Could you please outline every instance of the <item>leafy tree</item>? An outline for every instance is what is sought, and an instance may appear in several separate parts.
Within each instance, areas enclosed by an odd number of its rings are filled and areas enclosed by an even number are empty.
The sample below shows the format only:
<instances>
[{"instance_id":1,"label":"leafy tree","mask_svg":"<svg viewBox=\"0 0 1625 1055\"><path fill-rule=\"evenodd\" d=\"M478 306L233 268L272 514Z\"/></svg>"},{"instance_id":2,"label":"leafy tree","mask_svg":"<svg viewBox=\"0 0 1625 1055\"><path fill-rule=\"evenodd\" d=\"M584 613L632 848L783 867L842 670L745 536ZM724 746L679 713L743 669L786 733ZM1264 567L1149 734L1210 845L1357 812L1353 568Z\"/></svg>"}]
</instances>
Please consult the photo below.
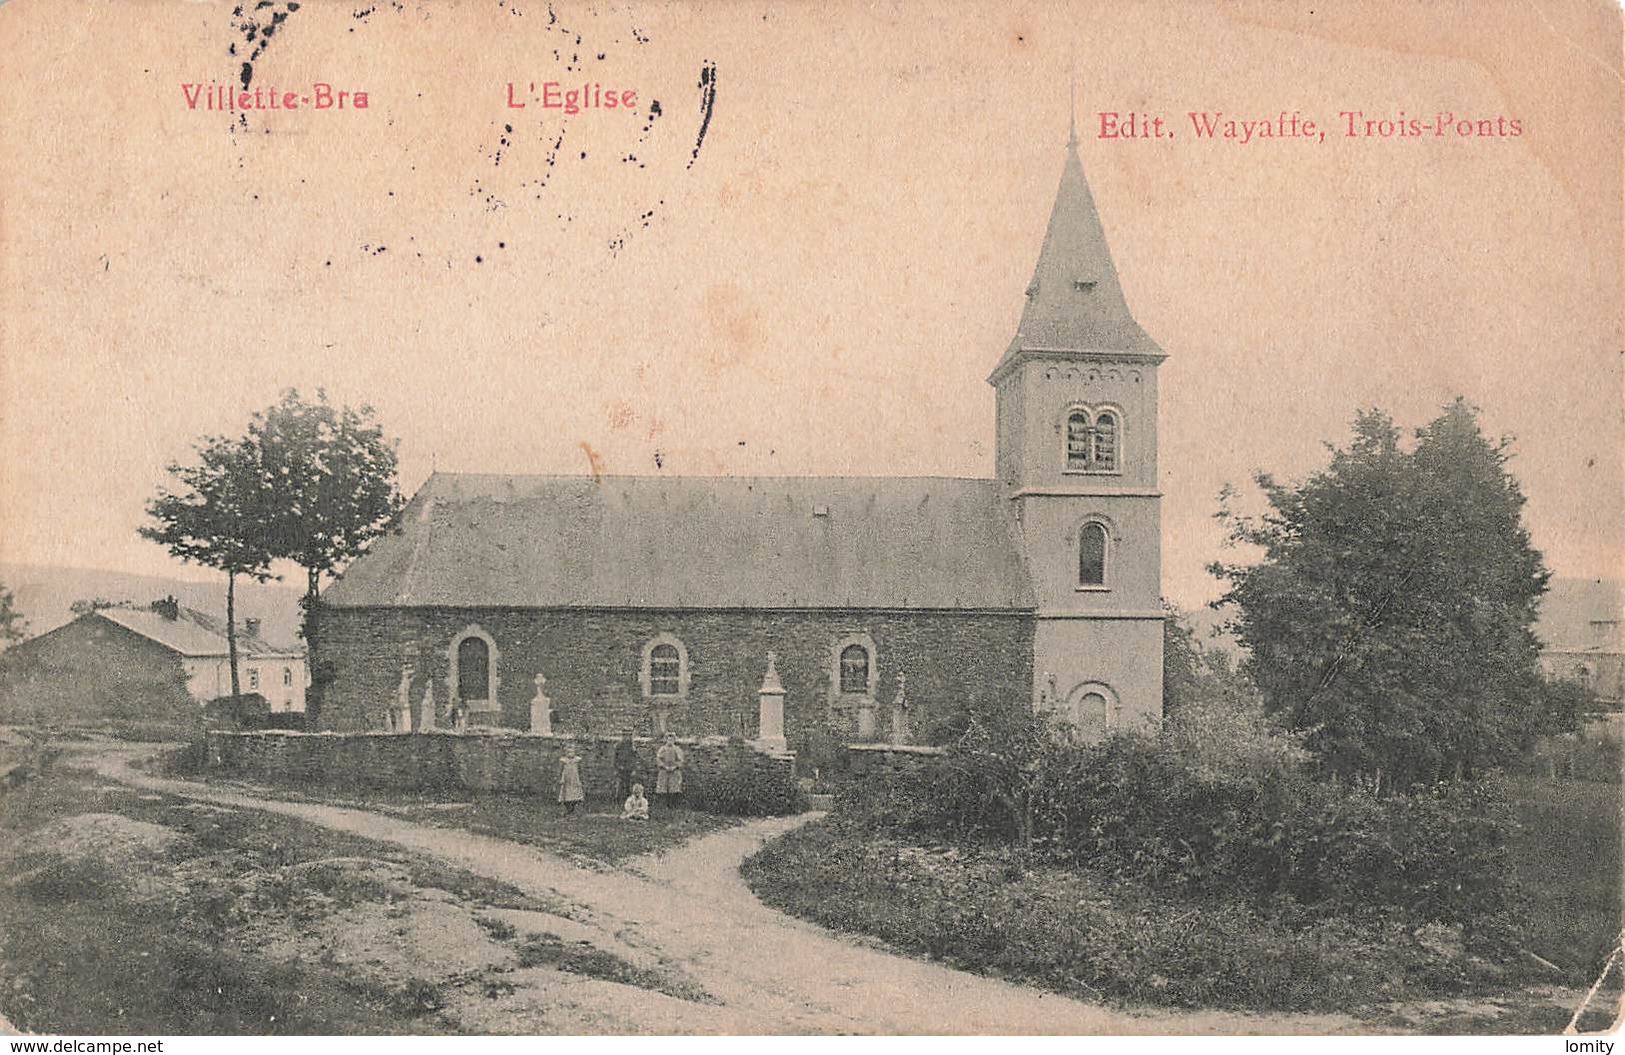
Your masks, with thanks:
<instances>
[{"instance_id":1,"label":"leafy tree","mask_svg":"<svg viewBox=\"0 0 1625 1055\"><path fill-rule=\"evenodd\" d=\"M297 390L287 389L279 403L254 417L249 427L249 442L257 451L266 485L277 499L264 527L272 555L298 563L306 572L304 637L315 690L311 710L318 708L325 668L318 662L317 603L322 577L332 575L387 529L404 502L397 488L397 441L386 438L372 407L333 407L321 389L312 403L301 398Z\"/></svg>"},{"instance_id":2,"label":"leafy tree","mask_svg":"<svg viewBox=\"0 0 1625 1055\"><path fill-rule=\"evenodd\" d=\"M1588 716L1601 710L1601 702L1591 687L1574 679L1542 677L1536 699L1536 708L1533 717L1535 734L1547 736L1572 733L1578 730Z\"/></svg>"},{"instance_id":3,"label":"leafy tree","mask_svg":"<svg viewBox=\"0 0 1625 1055\"><path fill-rule=\"evenodd\" d=\"M1330 465L1293 487L1262 473L1254 477L1270 507L1262 517L1248 518L1221 507L1233 543L1262 548L1258 563L1216 563L1210 569L1229 584L1224 598L1239 613L1230 626L1251 653L1248 668L1269 710L1306 735L1307 745L1329 772L1403 787L1501 763L1528 744L1537 722L1538 645L1531 628L1549 575L1520 520L1524 497L1507 467L1510 440L1490 441L1481 433L1474 409L1458 399L1418 432L1408 451L1390 417L1376 409L1358 414L1348 448L1331 450Z\"/></svg>"},{"instance_id":4,"label":"leafy tree","mask_svg":"<svg viewBox=\"0 0 1625 1055\"><path fill-rule=\"evenodd\" d=\"M256 448L249 440L208 437L197 446L197 462L191 465L172 464L167 470L178 486L161 488L157 497L148 503L147 512L153 523L140 529L141 535L166 547L177 559L225 571L227 578L227 635L233 699L240 695L235 610L235 584L239 576L262 582L272 578L268 567L275 554L267 542L264 529L275 508L275 501L265 482Z\"/></svg>"},{"instance_id":5,"label":"leafy tree","mask_svg":"<svg viewBox=\"0 0 1625 1055\"><path fill-rule=\"evenodd\" d=\"M22 640L27 636L28 627L26 618L16 607L13 593L10 589L0 584L0 649Z\"/></svg>"}]
</instances>

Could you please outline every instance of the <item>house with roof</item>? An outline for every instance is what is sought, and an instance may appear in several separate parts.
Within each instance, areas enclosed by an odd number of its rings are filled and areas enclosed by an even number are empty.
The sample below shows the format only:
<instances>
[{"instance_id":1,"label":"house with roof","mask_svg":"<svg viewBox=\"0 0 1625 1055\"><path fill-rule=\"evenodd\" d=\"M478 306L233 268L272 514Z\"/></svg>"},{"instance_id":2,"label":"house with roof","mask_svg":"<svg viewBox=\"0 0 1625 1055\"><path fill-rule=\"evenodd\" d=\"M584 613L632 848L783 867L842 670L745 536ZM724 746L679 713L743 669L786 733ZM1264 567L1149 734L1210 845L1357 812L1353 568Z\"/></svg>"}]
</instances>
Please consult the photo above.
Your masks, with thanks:
<instances>
[{"instance_id":1,"label":"house with roof","mask_svg":"<svg viewBox=\"0 0 1625 1055\"><path fill-rule=\"evenodd\" d=\"M1625 601L1619 582L1606 579L1553 578L1541 600L1535 631L1541 642L1540 664L1548 675L1580 683L1596 694L1598 701L1616 708L1625 700Z\"/></svg>"},{"instance_id":2,"label":"house with roof","mask_svg":"<svg viewBox=\"0 0 1625 1055\"><path fill-rule=\"evenodd\" d=\"M126 604L97 608L60 627L9 648L3 656L9 691L26 693L30 678L48 681L71 699L76 685L86 707L95 709L100 695L137 685L162 686L172 681L197 703L232 694L229 647L224 624L169 597L144 607ZM304 712L307 680L304 649L276 645L262 638L258 619L249 618L237 633L240 691L264 696L272 712Z\"/></svg>"},{"instance_id":3,"label":"house with roof","mask_svg":"<svg viewBox=\"0 0 1625 1055\"><path fill-rule=\"evenodd\" d=\"M995 463L994 478L553 476L435 473L407 504L395 533L380 539L328 588L317 611L324 659L332 661L318 725L334 730L443 727L454 712L472 723L526 730L540 713L553 732L758 736L758 691L783 692L784 736L794 748L823 731L848 740L914 740L948 711L975 700L1056 708L1086 735L1157 722L1161 711L1160 506L1157 466L1157 370L1165 355L1129 311L1072 137L1015 336L993 366Z\"/></svg>"}]
</instances>

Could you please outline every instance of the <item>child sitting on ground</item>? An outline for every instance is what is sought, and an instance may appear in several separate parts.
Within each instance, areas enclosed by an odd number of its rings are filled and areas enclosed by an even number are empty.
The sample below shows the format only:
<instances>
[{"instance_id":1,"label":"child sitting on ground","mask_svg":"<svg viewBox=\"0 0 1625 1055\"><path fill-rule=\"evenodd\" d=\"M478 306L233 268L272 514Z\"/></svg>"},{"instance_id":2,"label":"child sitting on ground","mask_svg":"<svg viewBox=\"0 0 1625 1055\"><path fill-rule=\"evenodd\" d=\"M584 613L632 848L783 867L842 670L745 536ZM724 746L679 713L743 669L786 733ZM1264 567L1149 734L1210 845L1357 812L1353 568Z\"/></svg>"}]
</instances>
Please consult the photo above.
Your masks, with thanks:
<instances>
[{"instance_id":1,"label":"child sitting on ground","mask_svg":"<svg viewBox=\"0 0 1625 1055\"><path fill-rule=\"evenodd\" d=\"M649 802L645 795L643 785L639 783L634 783L631 788L631 794L625 801L623 807L622 820L645 821L649 820L650 812Z\"/></svg>"}]
</instances>

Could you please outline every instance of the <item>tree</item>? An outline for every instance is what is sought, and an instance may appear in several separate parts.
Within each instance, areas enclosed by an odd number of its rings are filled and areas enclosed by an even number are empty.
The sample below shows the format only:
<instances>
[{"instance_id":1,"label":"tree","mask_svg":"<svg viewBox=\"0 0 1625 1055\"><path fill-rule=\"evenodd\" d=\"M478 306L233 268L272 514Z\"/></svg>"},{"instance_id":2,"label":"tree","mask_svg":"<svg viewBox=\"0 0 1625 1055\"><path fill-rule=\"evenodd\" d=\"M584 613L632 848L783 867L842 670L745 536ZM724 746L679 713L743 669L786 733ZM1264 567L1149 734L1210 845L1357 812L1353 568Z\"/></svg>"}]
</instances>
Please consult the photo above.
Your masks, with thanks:
<instances>
[{"instance_id":1,"label":"tree","mask_svg":"<svg viewBox=\"0 0 1625 1055\"><path fill-rule=\"evenodd\" d=\"M1187 617L1173 604L1164 600L1163 701L1163 719L1168 721L1198 710L1221 709L1231 711L1260 710L1262 705L1256 688L1248 676L1223 649L1204 646L1198 639Z\"/></svg>"},{"instance_id":2,"label":"tree","mask_svg":"<svg viewBox=\"0 0 1625 1055\"><path fill-rule=\"evenodd\" d=\"M305 402L296 390L288 389L277 404L254 417L249 426L249 443L256 449L267 488L276 496L275 508L264 524L272 555L298 563L306 572L304 634L313 682L312 715L319 706L324 669L318 661L317 604L322 577L331 575L364 550L370 541L386 531L404 503L397 487L397 441L386 438L371 406L334 408L320 389L315 402Z\"/></svg>"},{"instance_id":3,"label":"tree","mask_svg":"<svg viewBox=\"0 0 1625 1055\"><path fill-rule=\"evenodd\" d=\"M1459 399L1416 433L1413 448L1405 450L1391 418L1377 409L1358 414L1348 449L1332 449L1330 464L1294 488L1261 473L1254 476L1270 508L1261 518L1243 517L1221 507L1232 544L1258 546L1264 551L1258 563L1216 563L1210 569L1229 584L1223 599L1239 612L1230 627L1251 652L1248 668L1269 710L1306 735L1306 742L1326 771L1400 787L1457 774L1470 777L1527 746L1538 720L1538 644L1531 630L1548 575L1520 520L1524 497L1507 468L1510 440L1486 440L1471 407Z\"/></svg>"},{"instance_id":4,"label":"tree","mask_svg":"<svg viewBox=\"0 0 1625 1055\"><path fill-rule=\"evenodd\" d=\"M22 640L27 636L28 625L25 617L16 607L13 591L0 584L0 649Z\"/></svg>"},{"instance_id":5,"label":"tree","mask_svg":"<svg viewBox=\"0 0 1625 1055\"><path fill-rule=\"evenodd\" d=\"M262 582L272 577L268 567L274 555L264 531L275 508L274 496L268 490L257 450L250 440L208 437L198 444L196 465L171 464L167 471L179 485L176 489L165 488L148 504L147 512L154 524L140 528L140 535L165 546L177 559L225 571L227 578L227 632L232 698L240 696L235 611L235 582L240 575Z\"/></svg>"}]
</instances>

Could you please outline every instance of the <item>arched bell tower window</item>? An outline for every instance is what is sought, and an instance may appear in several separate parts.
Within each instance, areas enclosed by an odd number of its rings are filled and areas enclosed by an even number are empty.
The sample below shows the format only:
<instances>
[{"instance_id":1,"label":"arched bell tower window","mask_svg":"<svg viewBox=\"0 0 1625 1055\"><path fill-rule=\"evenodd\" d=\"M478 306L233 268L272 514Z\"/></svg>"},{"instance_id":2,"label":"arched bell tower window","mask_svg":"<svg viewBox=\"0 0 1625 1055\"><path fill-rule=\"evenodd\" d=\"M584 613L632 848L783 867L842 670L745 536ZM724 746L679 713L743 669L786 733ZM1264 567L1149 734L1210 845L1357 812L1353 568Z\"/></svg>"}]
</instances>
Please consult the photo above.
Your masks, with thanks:
<instances>
[{"instance_id":1,"label":"arched bell tower window","mask_svg":"<svg viewBox=\"0 0 1625 1055\"><path fill-rule=\"evenodd\" d=\"M1098 521L1088 521L1080 528L1078 545L1079 557L1078 584L1080 588L1104 588L1106 584L1109 537L1106 526Z\"/></svg>"},{"instance_id":2,"label":"arched bell tower window","mask_svg":"<svg viewBox=\"0 0 1625 1055\"><path fill-rule=\"evenodd\" d=\"M1068 414L1066 426L1066 463L1069 470L1084 471L1088 469L1090 457L1090 418L1087 410L1077 409Z\"/></svg>"},{"instance_id":3,"label":"arched bell tower window","mask_svg":"<svg viewBox=\"0 0 1625 1055\"><path fill-rule=\"evenodd\" d=\"M1096 416L1093 436L1092 469L1098 472L1115 472L1117 468L1117 438L1118 426L1116 414L1109 410L1102 410Z\"/></svg>"},{"instance_id":4,"label":"arched bell tower window","mask_svg":"<svg viewBox=\"0 0 1625 1055\"><path fill-rule=\"evenodd\" d=\"M1118 473L1121 469L1122 428L1121 412L1114 408L1093 408L1085 406L1073 406L1067 410L1065 422L1065 471L1073 473Z\"/></svg>"}]
</instances>

